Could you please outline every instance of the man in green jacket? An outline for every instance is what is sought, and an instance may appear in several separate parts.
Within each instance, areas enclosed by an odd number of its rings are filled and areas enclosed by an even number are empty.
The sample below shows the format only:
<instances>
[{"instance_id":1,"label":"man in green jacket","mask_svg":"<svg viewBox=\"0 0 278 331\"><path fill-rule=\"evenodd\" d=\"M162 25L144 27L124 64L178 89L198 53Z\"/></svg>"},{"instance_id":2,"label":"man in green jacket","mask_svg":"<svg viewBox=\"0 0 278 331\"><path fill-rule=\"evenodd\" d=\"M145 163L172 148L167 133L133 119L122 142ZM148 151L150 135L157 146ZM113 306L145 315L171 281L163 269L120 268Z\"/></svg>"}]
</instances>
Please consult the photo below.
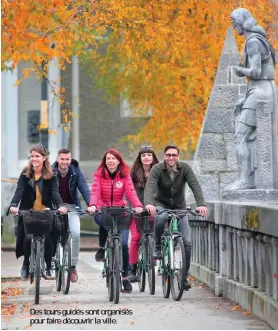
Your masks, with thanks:
<instances>
[{"instance_id":1,"label":"man in green jacket","mask_svg":"<svg viewBox=\"0 0 278 331\"><path fill-rule=\"evenodd\" d=\"M164 161L157 164L152 167L150 174L148 178L144 194L144 199L145 207L151 215L155 216L157 209L163 210L163 208L184 210L186 208L185 195L185 187L187 182L193 193L197 204L196 210L203 216L208 216L208 210L205 204L201 187L191 167L185 162L179 162L179 148L174 145L167 145L164 150ZM187 215L181 219L179 226L179 230L183 235L186 257L186 270L185 289L187 290L191 287L187 280L188 272L190 267L191 251L191 235ZM164 224L168 217L168 213L164 213L155 217L155 242L154 259L161 259L161 238L164 228Z\"/></svg>"}]
</instances>

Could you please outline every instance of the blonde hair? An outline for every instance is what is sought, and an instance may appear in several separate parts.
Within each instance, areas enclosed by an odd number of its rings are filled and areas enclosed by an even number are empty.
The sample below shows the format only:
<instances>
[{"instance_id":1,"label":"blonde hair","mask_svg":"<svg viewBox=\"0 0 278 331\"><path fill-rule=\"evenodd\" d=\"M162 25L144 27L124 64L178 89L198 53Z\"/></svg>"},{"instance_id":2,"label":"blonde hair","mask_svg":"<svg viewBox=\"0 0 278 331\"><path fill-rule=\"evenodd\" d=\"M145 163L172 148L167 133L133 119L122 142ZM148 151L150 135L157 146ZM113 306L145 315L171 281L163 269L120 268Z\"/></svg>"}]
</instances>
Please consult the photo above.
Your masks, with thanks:
<instances>
[{"instance_id":1,"label":"blonde hair","mask_svg":"<svg viewBox=\"0 0 278 331\"><path fill-rule=\"evenodd\" d=\"M30 149L30 154L34 151L46 158L43 162L42 173L44 179L51 179L54 175L54 173L48 158L46 148L42 145L37 145L39 146L35 146ZM34 174L34 169L30 159L30 161L25 169L24 175L29 178Z\"/></svg>"}]
</instances>

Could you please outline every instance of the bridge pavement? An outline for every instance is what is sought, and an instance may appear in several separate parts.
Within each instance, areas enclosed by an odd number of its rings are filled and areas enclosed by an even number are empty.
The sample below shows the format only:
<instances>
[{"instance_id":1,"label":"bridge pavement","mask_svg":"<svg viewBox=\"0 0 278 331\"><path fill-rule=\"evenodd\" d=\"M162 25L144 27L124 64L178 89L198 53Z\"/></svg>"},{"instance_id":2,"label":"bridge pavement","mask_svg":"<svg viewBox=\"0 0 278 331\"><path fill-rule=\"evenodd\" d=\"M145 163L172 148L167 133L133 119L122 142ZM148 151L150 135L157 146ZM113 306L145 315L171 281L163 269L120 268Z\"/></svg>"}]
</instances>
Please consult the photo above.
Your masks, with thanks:
<instances>
[{"instance_id":1,"label":"bridge pavement","mask_svg":"<svg viewBox=\"0 0 278 331\"><path fill-rule=\"evenodd\" d=\"M253 315L245 311L234 303L214 295L211 290L192 278L192 288L189 292L185 292L181 301L175 302L172 298L164 299L162 293L160 276L156 277L156 292L154 296L149 296L148 285L144 293L139 292L137 284L133 286L133 292L129 294L122 294L118 305L109 302L104 280L101 275L102 264L94 261L94 253L88 252L80 252L80 262L78 266L79 278L78 282L71 285L69 295L64 295L55 291L55 282L42 280L40 301L40 305L34 305L34 286L27 281L2 279L2 290L11 287L23 288L23 294L18 296L10 296L2 300L2 314L7 307L15 307L15 313L9 317L2 315L2 330L19 330L23 329L46 330L83 330L87 329L138 330L154 329L191 330L197 329L210 330L267 330L272 328ZM2 262L2 277L8 276L18 276L22 260L16 260L13 252L2 252L1 258ZM128 314L119 313L120 309L127 309ZM34 323L41 323L30 326L31 318ZM112 312L115 315L109 316Z\"/></svg>"}]
</instances>

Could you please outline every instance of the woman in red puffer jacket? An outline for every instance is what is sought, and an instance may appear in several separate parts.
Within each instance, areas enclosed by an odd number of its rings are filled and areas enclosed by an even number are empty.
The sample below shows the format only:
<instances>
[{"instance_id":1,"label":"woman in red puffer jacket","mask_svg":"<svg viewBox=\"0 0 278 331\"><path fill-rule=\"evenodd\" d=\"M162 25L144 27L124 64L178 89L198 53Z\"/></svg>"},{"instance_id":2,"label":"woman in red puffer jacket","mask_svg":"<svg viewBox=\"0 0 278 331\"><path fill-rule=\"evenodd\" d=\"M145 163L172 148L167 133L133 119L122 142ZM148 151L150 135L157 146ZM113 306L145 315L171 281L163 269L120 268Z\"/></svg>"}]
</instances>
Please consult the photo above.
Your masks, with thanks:
<instances>
[{"instance_id":1,"label":"woman in red puffer jacket","mask_svg":"<svg viewBox=\"0 0 278 331\"><path fill-rule=\"evenodd\" d=\"M132 205L139 214L142 210L142 204L138 198L132 181L129 173L129 169L118 150L113 149L109 149L105 154L97 170L94 174L92 187L91 191L89 212L93 213L102 207L117 206L127 206L126 196ZM122 283L125 291L129 293L132 291L132 287L128 279L129 255L128 250L128 240L129 230L123 230L122 233L123 257L123 266ZM108 233L104 228L102 222L102 214L97 214L95 217L95 221L99 226L99 248L95 256L97 261L103 261L104 257L104 248Z\"/></svg>"}]
</instances>

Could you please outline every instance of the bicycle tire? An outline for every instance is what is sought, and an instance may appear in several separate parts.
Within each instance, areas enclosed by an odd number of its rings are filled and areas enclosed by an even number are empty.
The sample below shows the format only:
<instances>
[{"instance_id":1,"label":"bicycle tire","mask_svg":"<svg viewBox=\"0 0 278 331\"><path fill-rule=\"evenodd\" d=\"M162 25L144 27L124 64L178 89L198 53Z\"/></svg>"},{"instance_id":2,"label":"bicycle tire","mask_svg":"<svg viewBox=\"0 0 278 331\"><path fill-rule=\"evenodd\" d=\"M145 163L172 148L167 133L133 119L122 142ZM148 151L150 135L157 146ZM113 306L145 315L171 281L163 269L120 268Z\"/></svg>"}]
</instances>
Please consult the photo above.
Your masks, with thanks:
<instances>
[{"instance_id":1,"label":"bicycle tire","mask_svg":"<svg viewBox=\"0 0 278 331\"><path fill-rule=\"evenodd\" d=\"M174 245L173 250L178 247L180 251L181 266L179 267L178 272L175 272L175 270L171 270L170 275L170 284L171 292L172 296L175 301L179 301L181 298L183 294L184 290L184 283L186 272L186 263L185 250L182 238L178 237L174 239L173 244ZM171 257L169 258L174 260L176 254L174 252L174 256L169 256ZM178 286L174 286L176 285L175 279L176 281L176 277L178 278L177 285Z\"/></svg>"},{"instance_id":2,"label":"bicycle tire","mask_svg":"<svg viewBox=\"0 0 278 331\"><path fill-rule=\"evenodd\" d=\"M32 284L34 280L34 274L35 266L34 255L34 251L35 247L34 246L34 242L32 238L31 242L31 246L30 263L29 269L30 279L30 284Z\"/></svg>"},{"instance_id":3,"label":"bicycle tire","mask_svg":"<svg viewBox=\"0 0 278 331\"><path fill-rule=\"evenodd\" d=\"M119 241L116 237L116 239L114 239L113 248L113 287L114 299L114 303L117 304L119 303L120 289L120 253L119 255L120 249L119 245Z\"/></svg>"},{"instance_id":4,"label":"bicycle tire","mask_svg":"<svg viewBox=\"0 0 278 331\"><path fill-rule=\"evenodd\" d=\"M155 293L155 264L153 256L153 239L151 235L148 235L147 240L146 253L146 257L148 268L148 277L149 291L151 295L154 295Z\"/></svg>"},{"instance_id":5,"label":"bicycle tire","mask_svg":"<svg viewBox=\"0 0 278 331\"><path fill-rule=\"evenodd\" d=\"M35 280L35 304L39 304L40 285L41 273L41 242L42 241L38 240L36 242L36 257L35 255L36 261Z\"/></svg>"},{"instance_id":6,"label":"bicycle tire","mask_svg":"<svg viewBox=\"0 0 278 331\"><path fill-rule=\"evenodd\" d=\"M108 260L107 264L106 275L106 279L108 290L108 297L110 302L112 302L114 298L113 280L113 255L110 243L109 246L109 252L107 255L107 260Z\"/></svg>"},{"instance_id":7,"label":"bicycle tire","mask_svg":"<svg viewBox=\"0 0 278 331\"><path fill-rule=\"evenodd\" d=\"M62 262L63 252L63 248L60 243L57 243L56 257L55 262L56 287L56 289L58 292L61 291L62 285Z\"/></svg>"},{"instance_id":8,"label":"bicycle tire","mask_svg":"<svg viewBox=\"0 0 278 331\"><path fill-rule=\"evenodd\" d=\"M141 242L139 247L138 254L138 261L137 274L139 279L138 284L140 292L144 292L145 290L146 277L146 273L143 266L144 266L143 261L145 255L146 257L146 254L144 254L144 249L145 245Z\"/></svg>"},{"instance_id":9,"label":"bicycle tire","mask_svg":"<svg viewBox=\"0 0 278 331\"><path fill-rule=\"evenodd\" d=\"M162 282L163 296L168 299L170 295L170 282L169 267L168 248L167 246L166 248L166 255L162 255L162 262L161 260L162 266ZM168 261L165 260L166 256L167 254L167 259ZM163 248L165 247L162 247L162 253L164 249Z\"/></svg>"},{"instance_id":10,"label":"bicycle tire","mask_svg":"<svg viewBox=\"0 0 278 331\"><path fill-rule=\"evenodd\" d=\"M71 246L72 248L71 241L71 237L69 237L64 247L63 252L63 256L62 275L62 290L64 294L68 294L70 286L71 266Z\"/></svg>"}]
</instances>

